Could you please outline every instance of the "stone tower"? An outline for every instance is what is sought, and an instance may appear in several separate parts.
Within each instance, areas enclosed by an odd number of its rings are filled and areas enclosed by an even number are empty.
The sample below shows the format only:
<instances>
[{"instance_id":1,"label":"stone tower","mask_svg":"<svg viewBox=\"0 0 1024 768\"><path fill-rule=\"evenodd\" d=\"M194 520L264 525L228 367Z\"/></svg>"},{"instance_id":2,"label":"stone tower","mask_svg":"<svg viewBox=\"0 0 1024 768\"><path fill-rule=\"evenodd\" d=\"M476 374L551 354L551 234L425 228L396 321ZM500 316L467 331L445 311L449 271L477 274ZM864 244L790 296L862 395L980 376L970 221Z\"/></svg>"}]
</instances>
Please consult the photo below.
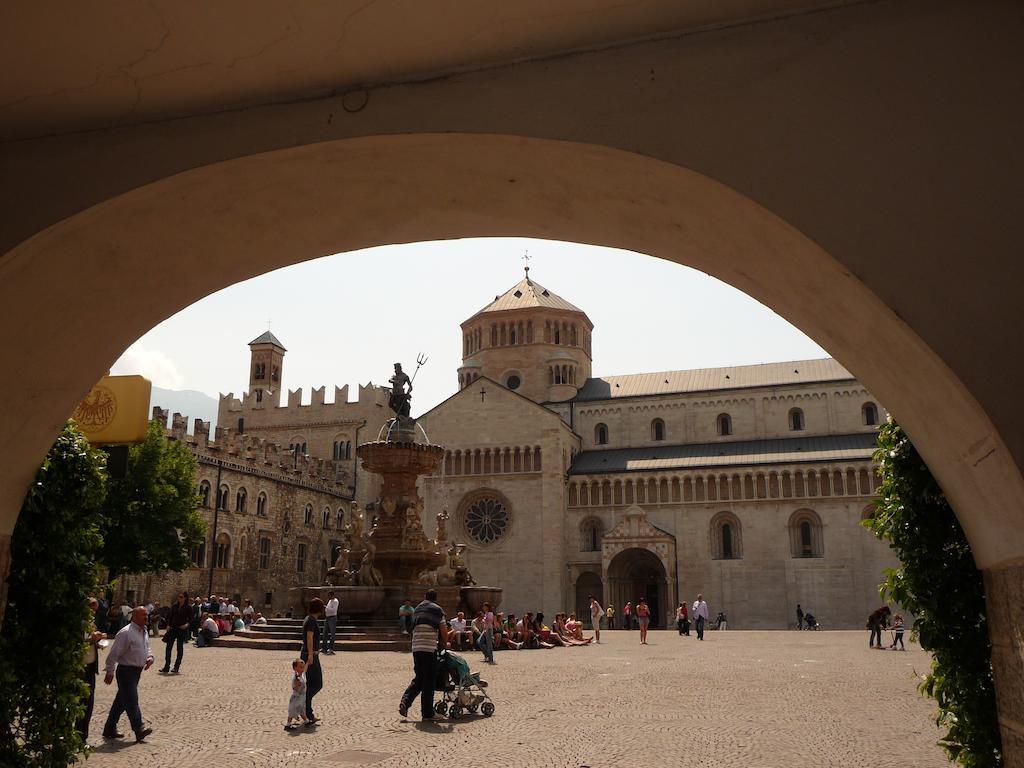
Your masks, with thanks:
<instances>
[{"instance_id":1,"label":"stone tower","mask_svg":"<svg viewBox=\"0 0 1024 768\"><path fill-rule=\"evenodd\" d=\"M250 375L248 390L257 403L263 403L265 397L269 400L275 394L280 392L283 373L283 360L286 350L278 339L269 330L249 343L251 352Z\"/></svg>"},{"instance_id":2,"label":"stone tower","mask_svg":"<svg viewBox=\"0 0 1024 768\"><path fill-rule=\"evenodd\" d=\"M463 360L458 372L460 389L469 386L477 377L484 376L536 402L560 402L570 399L591 375L592 363L591 338L593 324L582 310L530 279L528 266L525 278L460 325L463 335Z\"/></svg>"}]
</instances>

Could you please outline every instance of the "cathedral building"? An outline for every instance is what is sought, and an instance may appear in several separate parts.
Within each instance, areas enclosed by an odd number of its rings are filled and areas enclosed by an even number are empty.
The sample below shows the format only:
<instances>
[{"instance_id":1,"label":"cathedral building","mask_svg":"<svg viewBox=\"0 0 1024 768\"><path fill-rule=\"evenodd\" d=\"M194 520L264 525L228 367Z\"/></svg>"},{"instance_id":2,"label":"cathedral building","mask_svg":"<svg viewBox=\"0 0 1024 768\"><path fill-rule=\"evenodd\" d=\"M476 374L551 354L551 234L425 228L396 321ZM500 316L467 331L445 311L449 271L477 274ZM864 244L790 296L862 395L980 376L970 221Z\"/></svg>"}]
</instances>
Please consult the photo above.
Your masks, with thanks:
<instances>
[{"instance_id":1,"label":"cathedral building","mask_svg":"<svg viewBox=\"0 0 1024 768\"><path fill-rule=\"evenodd\" d=\"M701 594L737 628L791 627L799 603L829 628L856 628L877 604L882 570L897 564L889 549L861 526L878 486L872 455L883 408L856 379L833 359L598 377L592 374L592 324L585 311L526 277L462 323L462 354L457 393L417 418L431 442L447 449L439 472L422 479L427 534L433 536L437 512L449 511L448 536L468 546L464 556L476 582L504 588L503 610L586 613L589 594L620 611L627 601L648 600L656 627L670 625L677 604ZM220 398L217 441L208 442L202 423L190 438L176 415L170 437L185 440L198 455L204 488L204 515L212 522L211 494L224 505L216 540L197 553L188 584L205 583L212 560L215 591L248 597L272 611L284 608L288 587L321 582L341 543L346 506L353 500L364 506L379 498L379 480L362 469L354 448L375 439L390 413L387 388L367 384L350 403L346 386L328 404L322 386L303 404L301 390L290 391L282 405L285 346L269 331L252 341L248 391Z\"/></svg>"}]
</instances>

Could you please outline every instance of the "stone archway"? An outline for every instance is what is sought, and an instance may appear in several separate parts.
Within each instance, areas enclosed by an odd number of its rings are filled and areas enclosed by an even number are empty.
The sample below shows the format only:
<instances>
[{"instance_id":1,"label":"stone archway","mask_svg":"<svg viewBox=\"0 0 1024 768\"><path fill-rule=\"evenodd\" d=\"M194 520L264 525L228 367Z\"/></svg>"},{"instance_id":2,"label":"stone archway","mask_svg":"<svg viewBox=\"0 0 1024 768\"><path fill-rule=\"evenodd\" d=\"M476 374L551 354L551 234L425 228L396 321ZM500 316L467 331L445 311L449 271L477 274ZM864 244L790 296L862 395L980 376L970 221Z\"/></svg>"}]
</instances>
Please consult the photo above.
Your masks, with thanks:
<instances>
[{"instance_id":1,"label":"stone archway","mask_svg":"<svg viewBox=\"0 0 1024 768\"><path fill-rule=\"evenodd\" d=\"M617 616L622 616L622 609L626 602L636 602L639 597L645 597L651 609L652 626L662 628L670 625L678 593L677 580L676 541L674 536L647 521L646 511L636 504L626 509L622 520L610 531L602 537L602 569L607 599L615 608Z\"/></svg>"},{"instance_id":2,"label":"stone archway","mask_svg":"<svg viewBox=\"0 0 1024 768\"><path fill-rule=\"evenodd\" d=\"M608 582L609 602L616 606L616 615L622 616L622 606L631 601L635 607L641 597L645 599L651 611L651 628L665 628L668 624L668 614L672 606L667 575L661 559L647 548L634 547L618 552L609 565L607 578Z\"/></svg>"}]
</instances>

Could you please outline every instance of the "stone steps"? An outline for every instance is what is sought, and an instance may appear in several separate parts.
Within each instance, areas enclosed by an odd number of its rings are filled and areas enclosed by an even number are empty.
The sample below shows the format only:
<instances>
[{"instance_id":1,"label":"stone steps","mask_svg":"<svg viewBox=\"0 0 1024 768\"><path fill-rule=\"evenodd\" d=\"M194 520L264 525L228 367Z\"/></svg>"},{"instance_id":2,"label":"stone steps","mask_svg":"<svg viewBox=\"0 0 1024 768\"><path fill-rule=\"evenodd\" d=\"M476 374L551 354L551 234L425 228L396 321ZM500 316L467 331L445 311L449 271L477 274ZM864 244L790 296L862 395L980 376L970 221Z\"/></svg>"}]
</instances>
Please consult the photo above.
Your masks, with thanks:
<instances>
[{"instance_id":1,"label":"stone steps","mask_svg":"<svg viewBox=\"0 0 1024 768\"><path fill-rule=\"evenodd\" d=\"M243 648L265 650L282 650L293 651L297 655L300 641L297 635L294 639L267 638L255 636L251 633L238 633L215 638L212 647ZM335 640L335 650L340 653L348 652L381 651L409 652L410 640L399 635L399 639L371 638L360 640Z\"/></svg>"}]
</instances>

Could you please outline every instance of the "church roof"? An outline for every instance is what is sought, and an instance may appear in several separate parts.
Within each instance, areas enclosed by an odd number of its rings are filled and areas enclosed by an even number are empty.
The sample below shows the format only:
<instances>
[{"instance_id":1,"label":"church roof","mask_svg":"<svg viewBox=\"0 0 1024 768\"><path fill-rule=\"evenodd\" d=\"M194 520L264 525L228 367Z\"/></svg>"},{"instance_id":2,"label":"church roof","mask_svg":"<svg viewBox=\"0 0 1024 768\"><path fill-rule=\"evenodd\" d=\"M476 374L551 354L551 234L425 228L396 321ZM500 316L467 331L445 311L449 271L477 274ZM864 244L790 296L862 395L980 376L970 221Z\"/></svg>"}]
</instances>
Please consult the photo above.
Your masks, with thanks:
<instances>
[{"instance_id":1,"label":"church roof","mask_svg":"<svg viewBox=\"0 0 1024 768\"><path fill-rule=\"evenodd\" d=\"M249 346L260 344L272 344L285 351L287 351L282 344L272 332L268 330L258 337L249 343Z\"/></svg>"},{"instance_id":2,"label":"church roof","mask_svg":"<svg viewBox=\"0 0 1024 768\"><path fill-rule=\"evenodd\" d=\"M528 277L525 278L476 313L473 317L486 313L533 308L547 308L574 312L585 314L582 310Z\"/></svg>"},{"instance_id":3,"label":"church roof","mask_svg":"<svg viewBox=\"0 0 1024 768\"><path fill-rule=\"evenodd\" d=\"M805 384L821 382L854 380L854 376L832 358L752 365L612 376L588 379L575 397L576 402L643 396L662 395L745 388Z\"/></svg>"},{"instance_id":4,"label":"church roof","mask_svg":"<svg viewBox=\"0 0 1024 768\"><path fill-rule=\"evenodd\" d=\"M575 456L569 474L585 474L723 467L727 466L865 460L870 459L876 446L877 434L872 431L854 434L675 445L623 449L583 451Z\"/></svg>"}]
</instances>

